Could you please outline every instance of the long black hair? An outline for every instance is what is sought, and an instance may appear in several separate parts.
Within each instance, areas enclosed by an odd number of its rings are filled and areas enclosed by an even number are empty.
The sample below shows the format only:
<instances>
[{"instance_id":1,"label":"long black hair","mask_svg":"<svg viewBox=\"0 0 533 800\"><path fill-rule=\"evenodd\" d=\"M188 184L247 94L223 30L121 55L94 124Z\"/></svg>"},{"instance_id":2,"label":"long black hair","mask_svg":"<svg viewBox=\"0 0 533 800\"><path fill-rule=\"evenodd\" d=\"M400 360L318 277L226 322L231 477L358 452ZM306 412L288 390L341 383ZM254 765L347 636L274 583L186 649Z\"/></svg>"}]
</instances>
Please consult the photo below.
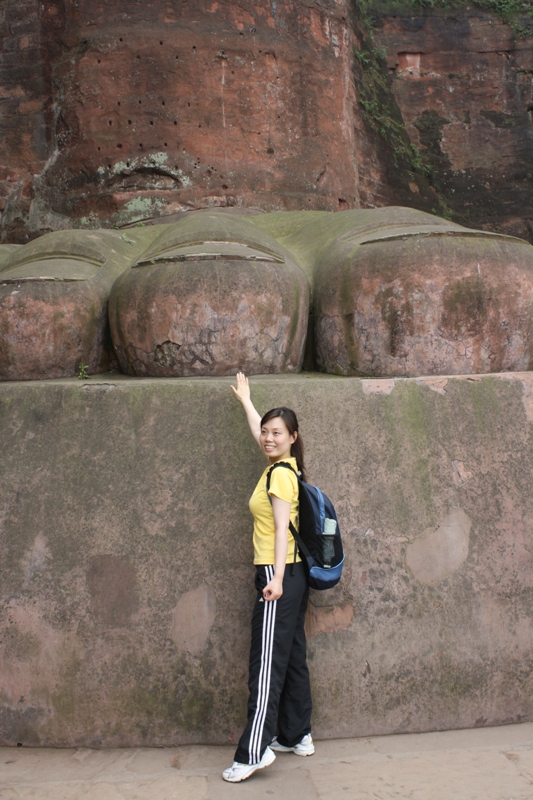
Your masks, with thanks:
<instances>
[{"instance_id":1,"label":"long black hair","mask_svg":"<svg viewBox=\"0 0 533 800\"><path fill-rule=\"evenodd\" d=\"M268 421L275 418L281 418L284 422L288 430L290 435L297 434L297 437L294 443L292 443L290 452L291 456L295 457L299 471L300 471L302 480L306 480L304 461L304 447L302 439L299 433L299 429L297 417L294 411L286 407L280 407L269 410L261 419L261 427Z\"/></svg>"}]
</instances>

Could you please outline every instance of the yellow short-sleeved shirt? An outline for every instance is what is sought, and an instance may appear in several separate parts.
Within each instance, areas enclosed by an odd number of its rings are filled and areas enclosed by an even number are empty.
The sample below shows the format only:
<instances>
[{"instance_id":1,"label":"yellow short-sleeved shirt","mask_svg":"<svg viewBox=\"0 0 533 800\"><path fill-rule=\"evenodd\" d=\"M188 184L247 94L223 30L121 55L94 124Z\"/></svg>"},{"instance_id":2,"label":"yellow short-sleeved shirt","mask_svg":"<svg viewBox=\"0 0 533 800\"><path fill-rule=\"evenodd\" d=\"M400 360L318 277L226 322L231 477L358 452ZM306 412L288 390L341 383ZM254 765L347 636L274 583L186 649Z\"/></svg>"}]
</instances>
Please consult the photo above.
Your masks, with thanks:
<instances>
[{"instance_id":1,"label":"yellow short-sleeved shirt","mask_svg":"<svg viewBox=\"0 0 533 800\"><path fill-rule=\"evenodd\" d=\"M266 565L275 563L275 530L272 507L266 491L267 474L272 465L269 465L264 471L249 501L249 507L254 519L253 541L254 549L254 564ZM298 527L298 478L290 469L279 467L272 471L269 493L291 503L290 519L294 526ZM288 529L288 550L286 563L293 563L295 540ZM289 464L297 471L297 464L294 456L283 460ZM295 558L297 562L301 560L298 552Z\"/></svg>"}]
</instances>

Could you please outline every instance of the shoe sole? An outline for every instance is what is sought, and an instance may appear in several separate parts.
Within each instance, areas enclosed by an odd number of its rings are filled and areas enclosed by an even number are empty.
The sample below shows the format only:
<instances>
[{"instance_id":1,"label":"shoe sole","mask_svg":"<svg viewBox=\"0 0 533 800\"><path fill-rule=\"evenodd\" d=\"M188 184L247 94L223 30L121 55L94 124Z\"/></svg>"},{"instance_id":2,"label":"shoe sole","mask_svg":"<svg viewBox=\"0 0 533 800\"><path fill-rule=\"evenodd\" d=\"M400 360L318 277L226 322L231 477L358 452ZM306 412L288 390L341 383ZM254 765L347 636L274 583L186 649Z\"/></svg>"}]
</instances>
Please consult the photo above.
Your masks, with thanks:
<instances>
[{"instance_id":1,"label":"shoe sole","mask_svg":"<svg viewBox=\"0 0 533 800\"><path fill-rule=\"evenodd\" d=\"M292 753L298 756L302 757L306 757L314 755L315 751L314 749L308 752L302 752L292 748L271 748L275 753Z\"/></svg>"},{"instance_id":2,"label":"shoe sole","mask_svg":"<svg viewBox=\"0 0 533 800\"><path fill-rule=\"evenodd\" d=\"M272 764L276 758L276 754L269 748L272 757L268 756L269 760L264 763L254 764L255 768L242 777L233 779L229 777L225 777L224 774L222 776L225 781L230 782L241 782L247 779L252 776L255 772L268 766Z\"/></svg>"}]
</instances>

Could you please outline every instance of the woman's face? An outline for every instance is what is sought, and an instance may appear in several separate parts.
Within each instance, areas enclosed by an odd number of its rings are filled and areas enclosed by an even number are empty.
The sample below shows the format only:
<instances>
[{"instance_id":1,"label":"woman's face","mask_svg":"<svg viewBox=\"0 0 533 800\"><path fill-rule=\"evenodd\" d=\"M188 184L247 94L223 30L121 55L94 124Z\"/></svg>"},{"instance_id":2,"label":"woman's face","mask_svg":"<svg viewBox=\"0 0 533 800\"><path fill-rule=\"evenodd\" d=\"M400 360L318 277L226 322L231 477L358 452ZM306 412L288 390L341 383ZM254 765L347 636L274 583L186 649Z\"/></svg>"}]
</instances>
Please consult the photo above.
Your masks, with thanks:
<instances>
[{"instance_id":1,"label":"woman's face","mask_svg":"<svg viewBox=\"0 0 533 800\"><path fill-rule=\"evenodd\" d=\"M290 434L288 429L285 423L281 417L276 417L265 422L261 429L260 438L260 442L261 448L271 463L290 457L291 445L296 441L297 433Z\"/></svg>"}]
</instances>

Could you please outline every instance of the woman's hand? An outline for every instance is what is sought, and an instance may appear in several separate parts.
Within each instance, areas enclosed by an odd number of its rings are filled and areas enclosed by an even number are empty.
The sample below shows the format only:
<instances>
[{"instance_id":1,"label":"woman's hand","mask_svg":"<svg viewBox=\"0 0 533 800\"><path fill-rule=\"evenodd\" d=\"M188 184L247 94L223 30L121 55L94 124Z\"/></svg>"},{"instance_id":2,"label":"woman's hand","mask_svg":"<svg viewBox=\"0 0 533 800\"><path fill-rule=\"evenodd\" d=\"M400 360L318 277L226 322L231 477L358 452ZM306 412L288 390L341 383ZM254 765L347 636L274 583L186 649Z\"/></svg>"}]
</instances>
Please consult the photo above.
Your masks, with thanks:
<instances>
[{"instance_id":1,"label":"woman's hand","mask_svg":"<svg viewBox=\"0 0 533 800\"><path fill-rule=\"evenodd\" d=\"M233 393L242 404L245 411L250 430L255 441L259 446L260 438L261 418L254 406L251 400L250 389L248 380L244 373L239 371L236 376L236 380L237 386L230 385Z\"/></svg>"},{"instance_id":2,"label":"woman's hand","mask_svg":"<svg viewBox=\"0 0 533 800\"><path fill-rule=\"evenodd\" d=\"M234 394L240 401L244 405L246 401L250 401L250 389L248 379L242 372L238 372L236 376L236 380L237 386L231 386Z\"/></svg>"},{"instance_id":3,"label":"woman's hand","mask_svg":"<svg viewBox=\"0 0 533 800\"><path fill-rule=\"evenodd\" d=\"M263 596L264 600L269 601L277 600L282 596L283 592L283 578L274 576L271 581L267 584L263 590Z\"/></svg>"}]
</instances>

